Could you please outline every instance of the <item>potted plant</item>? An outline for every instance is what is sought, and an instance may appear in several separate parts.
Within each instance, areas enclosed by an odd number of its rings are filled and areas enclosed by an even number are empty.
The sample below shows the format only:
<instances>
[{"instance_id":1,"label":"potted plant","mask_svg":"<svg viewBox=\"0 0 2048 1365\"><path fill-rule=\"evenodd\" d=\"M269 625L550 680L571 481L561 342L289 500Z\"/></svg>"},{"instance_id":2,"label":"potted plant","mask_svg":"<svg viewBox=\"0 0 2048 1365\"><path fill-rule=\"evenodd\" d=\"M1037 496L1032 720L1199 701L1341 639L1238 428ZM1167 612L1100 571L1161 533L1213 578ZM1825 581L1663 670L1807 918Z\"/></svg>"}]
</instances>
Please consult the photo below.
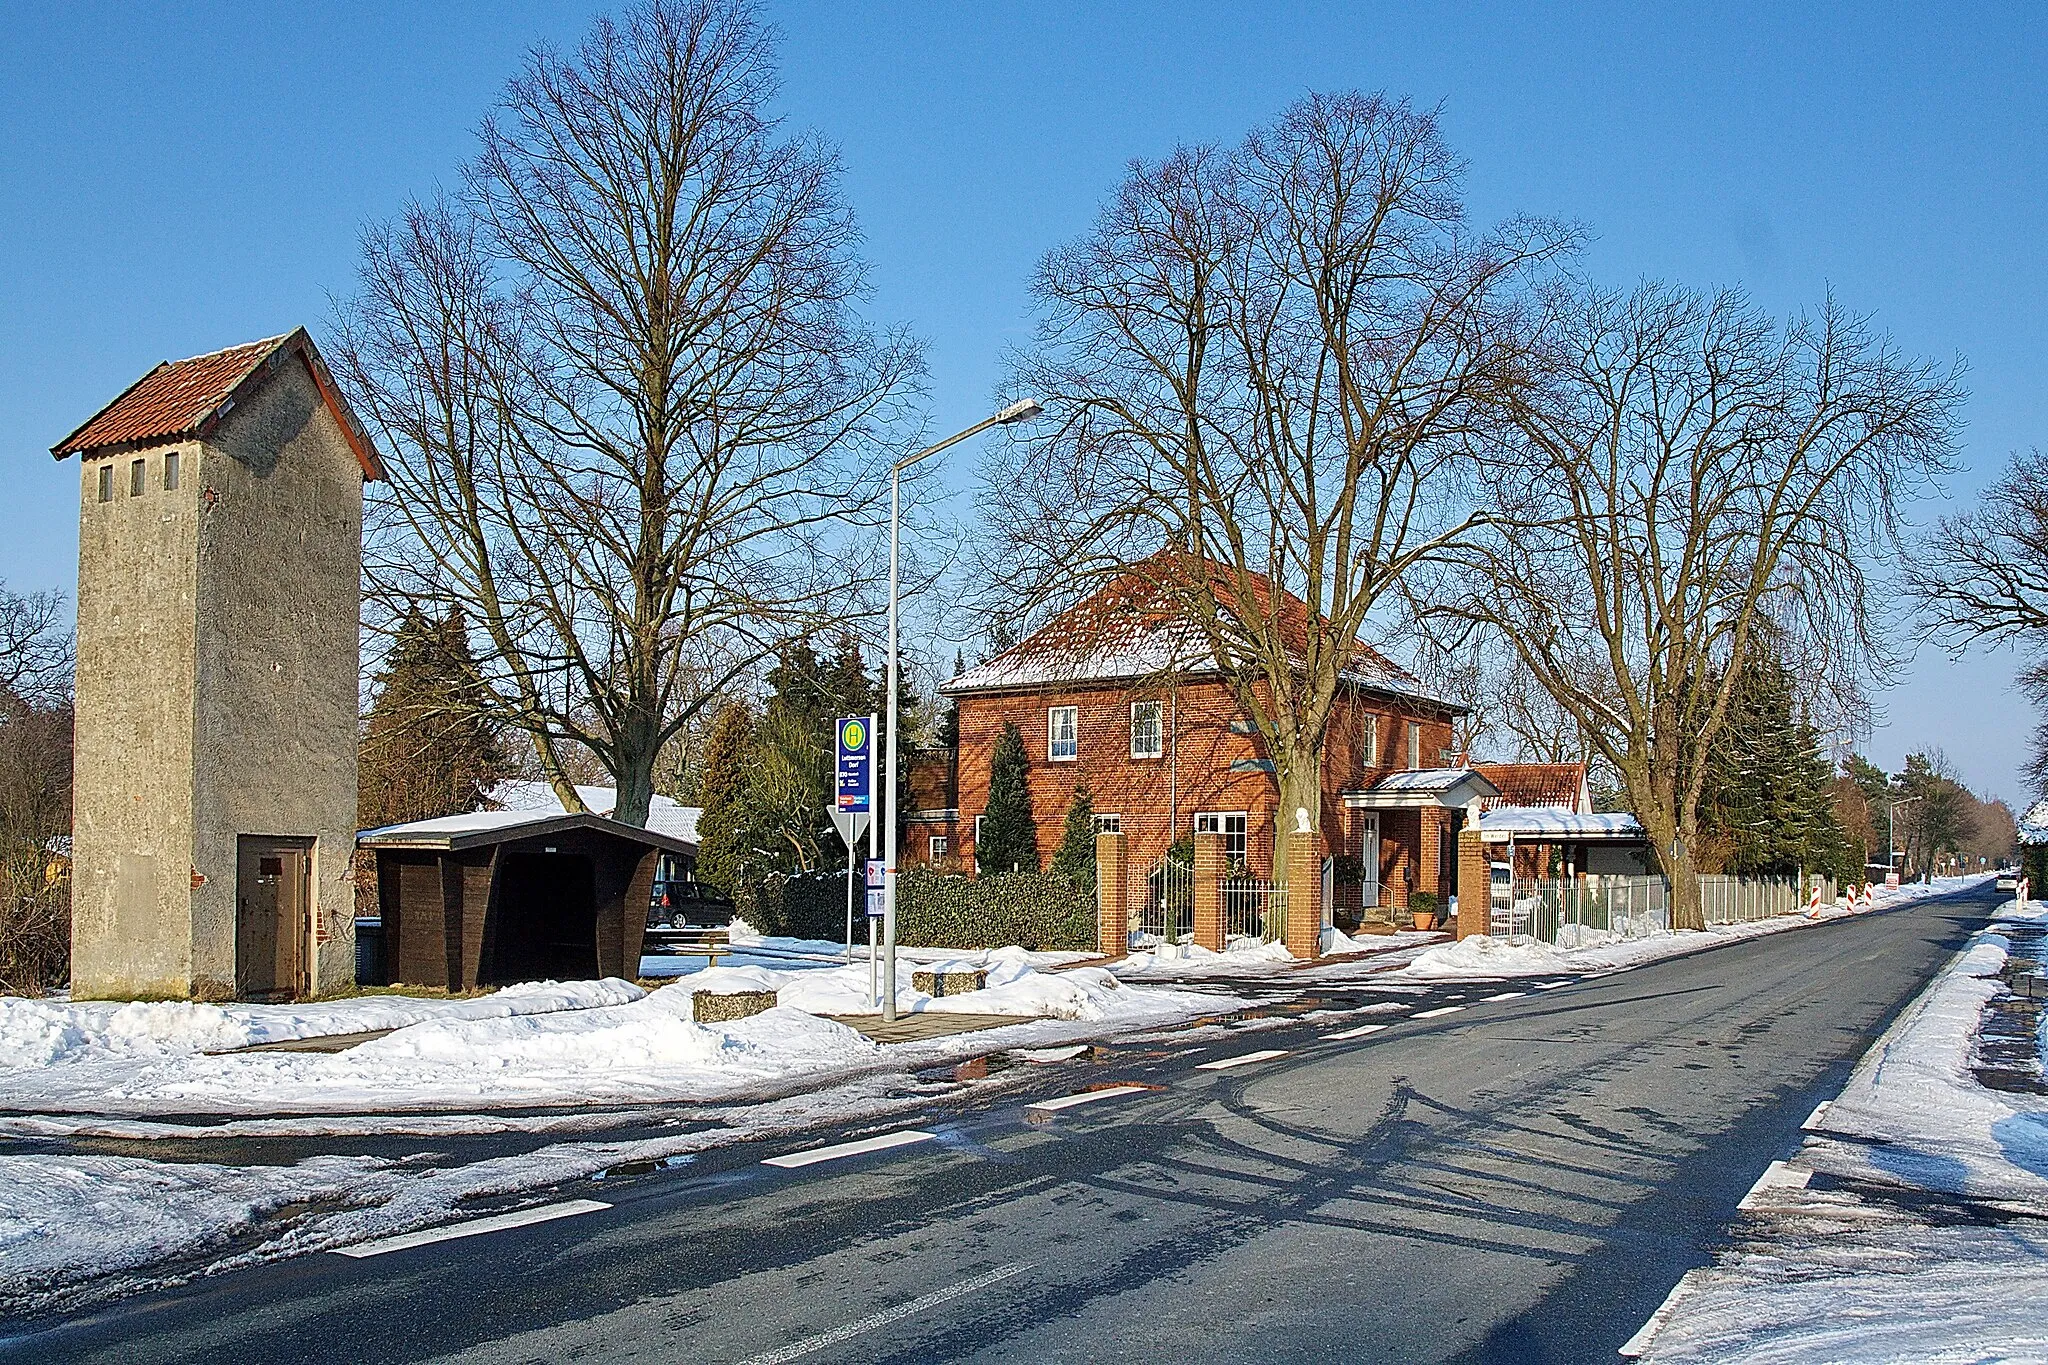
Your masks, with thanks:
<instances>
[{"instance_id":1,"label":"potted plant","mask_svg":"<svg viewBox=\"0 0 2048 1365\"><path fill-rule=\"evenodd\" d=\"M1418 890L1408 896L1408 907L1413 914L1415 928L1420 931L1434 931L1437 922L1439 902L1437 895L1433 892Z\"/></svg>"}]
</instances>

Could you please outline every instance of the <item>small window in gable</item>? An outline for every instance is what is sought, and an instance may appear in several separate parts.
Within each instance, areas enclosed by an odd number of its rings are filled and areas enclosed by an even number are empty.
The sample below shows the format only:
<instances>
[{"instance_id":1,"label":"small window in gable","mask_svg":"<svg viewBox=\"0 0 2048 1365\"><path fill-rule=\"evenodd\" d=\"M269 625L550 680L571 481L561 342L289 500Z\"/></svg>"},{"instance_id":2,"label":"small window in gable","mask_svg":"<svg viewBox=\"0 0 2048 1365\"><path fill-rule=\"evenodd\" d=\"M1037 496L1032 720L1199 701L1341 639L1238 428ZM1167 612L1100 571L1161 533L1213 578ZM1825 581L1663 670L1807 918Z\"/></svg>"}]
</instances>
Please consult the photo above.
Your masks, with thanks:
<instances>
[{"instance_id":1,"label":"small window in gable","mask_svg":"<svg viewBox=\"0 0 2048 1365\"><path fill-rule=\"evenodd\" d=\"M110 502L113 497L113 469L111 463L104 463L99 466L97 473L97 500L103 503Z\"/></svg>"},{"instance_id":2,"label":"small window in gable","mask_svg":"<svg viewBox=\"0 0 2048 1365\"><path fill-rule=\"evenodd\" d=\"M1378 743L1378 715L1366 715L1363 719L1361 742L1361 766L1370 769L1379 765Z\"/></svg>"},{"instance_id":3,"label":"small window in gable","mask_svg":"<svg viewBox=\"0 0 2048 1365\"><path fill-rule=\"evenodd\" d=\"M1053 761L1072 761L1078 757L1078 708L1073 706L1048 708L1048 758Z\"/></svg>"},{"instance_id":4,"label":"small window in gable","mask_svg":"<svg viewBox=\"0 0 2048 1365\"><path fill-rule=\"evenodd\" d=\"M181 461L179 452L172 451L165 454L163 465L163 486L166 491L174 491L180 487Z\"/></svg>"},{"instance_id":5,"label":"small window in gable","mask_svg":"<svg viewBox=\"0 0 2048 1365\"><path fill-rule=\"evenodd\" d=\"M1131 708L1130 757L1135 758L1158 758L1163 756L1164 748L1162 702L1155 700L1133 702Z\"/></svg>"},{"instance_id":6,"label":"small window in gable","mask_svg":"<svg viewBox=\"0 0 2048 1365\"><path fill-rule=\"evenodd\" d=\"M146 459L136 459L131 462L129 494L131 497L140 496L145 492L146 480Z\"/></svg>"}]
</instances>

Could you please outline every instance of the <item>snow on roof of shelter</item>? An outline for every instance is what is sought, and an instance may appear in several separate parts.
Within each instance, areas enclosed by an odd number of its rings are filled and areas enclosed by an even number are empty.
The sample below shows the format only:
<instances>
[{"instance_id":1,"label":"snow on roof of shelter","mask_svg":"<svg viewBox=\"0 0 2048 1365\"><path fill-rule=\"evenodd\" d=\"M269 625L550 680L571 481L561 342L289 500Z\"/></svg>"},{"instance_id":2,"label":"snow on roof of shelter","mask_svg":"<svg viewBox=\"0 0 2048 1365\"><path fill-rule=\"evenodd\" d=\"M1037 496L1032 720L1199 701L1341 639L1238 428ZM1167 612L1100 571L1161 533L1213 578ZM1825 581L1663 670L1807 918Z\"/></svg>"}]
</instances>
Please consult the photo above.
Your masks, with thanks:
<instances>
[{"instance_id":1,"label":"snow on roof of shelter","mask_svg":"<svg viewBox=\"0 0 2048 1365\"><path fill-rule=\"evenodd\" d=\"M1436 768L1407 770L1390 773L1376 782L1370 790L1376 792L1427 791L1433 792L1446 790L1477 777L1483 782L1487 780L1484 775L1471 768Z\"/></svg>"},{"instance_id":2,"label":"snow on roof of shelter","mask_svg":"<svg viewBox=\"0 0 2048 1365\"><path fill-rule=\"evenodd\" d=\"M940 685L941 693L1019 690L1085 683L1133 682L1153 678L1213 676L1218 673L1204 629L1181 614L1165 585L1185 578L1181 556L1162 550L1135 565L1010 648ZM1465 707L1429 691L1419 680L1366 644L1353 640L1351 657L1339 676L1351 686L1403 697L1462 714ZM1298 596L1273 586L1263 575L1246 574L1252 611L1273 613L1282 639L1297 658L1307 647L1310 611ZM1220 611L1231 611L1227 580L1209 580Z\"/></svg>"},{"instance_id":3,"label":"snow on roof of shelter","mask_svg":"<svg viewBox=\"0 0 2048 1365\"><path fill-rule=\"evenodd\" d=\"M681 854L695 853L696 844L652 828L642 829L590 813L568 814L558 810L488 810L391 825L359 832L358 843L369 848L459 849L581 829L595 830Z\"/></svg>"},{"instance_id":4,"label":"snow on roof of shelter","mask_svg":"<svg viewBox=\"0 0 2048 1365\"><path fill-rule=\"evenodd\" d=\"M1470 767L1399 770L1381 778L1368 789L1343 791L1341 799L1348 808L1369 810L1429 807L1466 808L1471 802L1498 794L1498 789L1481 773Z\"/></svg>"},{"instance_id":5,"label":"snow on roof of shelter","mask_svg":"<svg viewBox=\"0 0 2048 1365\"><path fill-rule=\"evenodd\" d=\"M506 812L537 812L562 813L565 808L549 783L544 781L512 780L499 783L486 794L486 804ZM702 813L700 808L684 806L667 796L656 794L651 797L646 827L670 837L694 843L698 841L697 825ZM610 817L616 808L617 794L615 787L578 784L575 789L579 798L589 811Z\"/></svg>"},{"instance_id":6,"label":"snow on roof of shelter","mask_svg":"<svg viewBox=\"0 0 2048 1365\"><path fill-rule=\"evenodd\" d=\"M1504 807L1483 813L1478 825L1482 839L1498 842L1513 838L1546 838L1564 841L1638 840L1644 837L1644 829L1634 815L1623 812L1587 814L1556 807Z\"/></svg>"},{"instance_id":7,"label":"snow on roof of shelter","mask_svg":"<svg viewBox=\"0 0 2048 1365\"><path fill-rule=\"evenodd\" d=\"M2035 846L2048 845L2048 799L2038 800L2027 808L2018 821L2018 842L2024 846Z\"/></svg>"}]
</instances>

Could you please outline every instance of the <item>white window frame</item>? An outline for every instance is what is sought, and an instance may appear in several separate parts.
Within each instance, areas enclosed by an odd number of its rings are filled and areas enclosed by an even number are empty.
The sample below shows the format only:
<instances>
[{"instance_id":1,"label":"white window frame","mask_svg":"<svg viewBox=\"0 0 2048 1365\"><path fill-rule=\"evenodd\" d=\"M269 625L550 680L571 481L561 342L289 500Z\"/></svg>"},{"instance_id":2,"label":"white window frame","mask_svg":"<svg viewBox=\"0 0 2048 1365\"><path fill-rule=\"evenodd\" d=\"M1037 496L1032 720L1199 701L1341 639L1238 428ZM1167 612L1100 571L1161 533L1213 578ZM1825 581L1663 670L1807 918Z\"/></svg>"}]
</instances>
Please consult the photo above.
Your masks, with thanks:
<instances>
[{"instance_id":1,"label":"white window frame","mask_svg":"<svg viewBox=\"0 0 2048 1365\"><path fill-rule=\"evenodd\" d=\"M1248 855L1248 812L1244 811L1197 812L1194 817L1194 831L1199 834L1204 832L1220 834L1224 837L1226 858L1242 859ZM1234 821L1237 827L1234 832L1229 825ZM1233 840L1237 846L1232 848Z\"/></svg>"},{"instance_id":2,"label":"white window frame","mask_svg":"<svg viewBox=\"0 0 2048 1365\"><path fill-rule=\"evenodd\" d=\"M1098 834L1106 832L1115 833L1121 833L1121 813L1096 813L1093 818L1094 832Z\"/></svg>"},{"instance_id":3,"label":"white window frame","mask_svg":"<svg viewBox=\"0 0 2048 1365\"><path fill-rule=\"evenodd\" d=\"M1164 704L1157 700L1131 702L1130 743L1129 754L1132 759L1156 759L1164 756ZM1140 708L1149 708L1151 746L1147 749L1140 749Z\"/></svg>"},{"instance_id":4,"label":"white window frame","mask_svg":"<svg viewBox=\"0 0 2048 1365\"><path fill-rule=\"evenodd\" d=\"M979 814L974 817L974 840L977 850L977 856L982 837L984 816Z\"/></svg>"},{"instance_id":5,"label":"white window frame","mask_svg":"<svg viewBox=\"0 0 2048 1365\"><path fill-rule=\"evenodd\" d=\"M938 862L942 860L948 855L950 847L950 839L946 836L929 836L928 843L928 860L932 862Z\"/></svg>"},{"instance_id":6,"label":"white window frame","mask_svg":"<svg viewBox=\"0 0 2048 1365\"><path fill-rule=\"evenodd\" d=\"M1423 766L1421 748L1421 722L1411 719L1407 724L1409 755L1408 766L1410 770L1421 770Z\"/></svg>"},{"instance_id":7,"label":"white window frame","mask_svg":"<svg viewBox=\"0 0 2048 1365\"><path fill-rule=\"evenodd\" d=\"M1364 717L1361 749L1362 767L1368 769L1379 767L1379 715L1369 714Z\"/></svg>"},{"instance_id":8,"label":"white window frame","mask_svg":"<svg viewBox=\"0 0 2048 1365\"><path fill-rule=\"evenodd\" d=\"M1072 762L1078 760L1078 705L1047 707L1047 748L1048 762ZM1059 752L1058 726L1062 718L1068 723L1068 752Z\"/></svg>"}]
</instances>

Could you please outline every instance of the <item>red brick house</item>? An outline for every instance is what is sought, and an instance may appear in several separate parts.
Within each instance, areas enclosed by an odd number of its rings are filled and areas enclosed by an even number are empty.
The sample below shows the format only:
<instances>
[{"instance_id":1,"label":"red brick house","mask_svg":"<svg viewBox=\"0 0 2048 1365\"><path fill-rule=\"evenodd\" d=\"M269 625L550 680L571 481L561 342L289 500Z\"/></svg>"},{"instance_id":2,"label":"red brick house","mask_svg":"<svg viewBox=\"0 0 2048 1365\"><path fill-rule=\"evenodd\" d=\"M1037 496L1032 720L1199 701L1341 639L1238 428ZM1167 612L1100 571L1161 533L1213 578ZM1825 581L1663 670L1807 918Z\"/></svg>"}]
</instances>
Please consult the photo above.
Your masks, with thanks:
<instances>
[{"instance_id":1,"label":"red brick house","mask_svg":"<svg viewBox=\"0 0 2048 1365\"><path fill-rule=\"evenodd\" d=\"M1077 785L1087 783L1099 827L1123 831L1133 868L1155 865L1174 842L1199 830L1215 830L1254 875L1271 873L1279 789L1263 740L1187 624L1149 606L1138 574L1115 581L1012 648L940 687L959 707L959 748L924 751L911 770L905 866L934 862L973 867L977 817L986 803L992 750L1006 721L1018 725L1030 764L1028 786L1042 860L1055 851ZM1469 810L1501 790L1453 752L1453 722L1466 711L1361 644L1337 702L1324 750L1321 823L1333 909L1346 920L1405 907L1411 890L1450 894L1456 877L1456 834ZM1307 617L1300 599L1278 593L1278 610Z\"/></svg>"}]
</instances>

